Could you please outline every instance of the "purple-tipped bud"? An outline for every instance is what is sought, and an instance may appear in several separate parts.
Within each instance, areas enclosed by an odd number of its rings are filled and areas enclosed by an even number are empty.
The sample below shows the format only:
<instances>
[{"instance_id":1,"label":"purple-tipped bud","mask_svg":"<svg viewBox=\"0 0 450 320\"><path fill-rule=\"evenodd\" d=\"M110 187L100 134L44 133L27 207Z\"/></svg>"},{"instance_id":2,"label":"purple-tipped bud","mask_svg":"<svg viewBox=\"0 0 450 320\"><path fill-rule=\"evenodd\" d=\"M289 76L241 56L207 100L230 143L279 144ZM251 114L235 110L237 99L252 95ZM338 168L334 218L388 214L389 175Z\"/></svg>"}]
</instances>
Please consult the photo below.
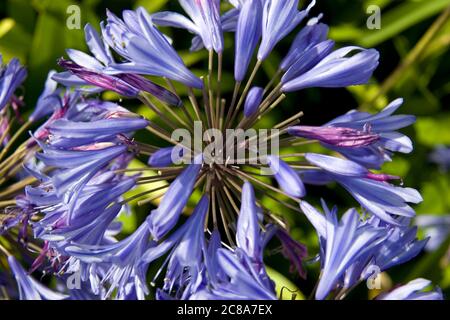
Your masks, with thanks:
<instances>
[{"instance_id":1,"label":"purple-tipped bud","mask_svg":"<svg viewBox=\"0 0 450 320\"><path fill-rule=\"evenodd\" d=\"M248 118L254 115L258 109L262 101L264 93L264 89L259 87L253 87L249 92L246 99L244 109L244 116Z\"/></svg>"},{"instance_id":2,"label":"purple-tipped bud","mask_svg":"<svg viewBox=\"0 0 450 320\"><path fill-rule=\"evenodd\" d=\"M320 141L330 145L349 148L356 148L371 145L380 139L380 135L348 128L338 127L324 127L302 126L296 126L288 129L289 134L296 136Z\"/></svg>"},{"instance_id":3,"label":"purple-tipped bud","mask_svg":"<svg viewBox=\"0 0 450 320\"><path fill-rule=\"evenodd\" d=\"M86 82L104 89L113 91L118 93L123 96L132 98L137 96L139 94L139 90L119 78L103 74L93 71L87 69L71 61L60 59L57 64L59 65Z\"/></svg>"}]
</instances>

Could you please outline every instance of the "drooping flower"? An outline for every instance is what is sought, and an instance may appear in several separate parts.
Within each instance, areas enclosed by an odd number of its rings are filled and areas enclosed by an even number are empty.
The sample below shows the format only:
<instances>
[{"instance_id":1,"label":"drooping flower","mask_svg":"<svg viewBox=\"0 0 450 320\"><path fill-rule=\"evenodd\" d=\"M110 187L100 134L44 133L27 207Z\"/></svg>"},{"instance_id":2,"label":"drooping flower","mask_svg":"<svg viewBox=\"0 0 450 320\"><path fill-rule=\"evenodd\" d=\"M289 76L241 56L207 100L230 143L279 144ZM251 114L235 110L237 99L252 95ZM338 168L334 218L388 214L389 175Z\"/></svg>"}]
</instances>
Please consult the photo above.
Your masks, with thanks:
<instances>
[{"instance_id":1,"label":"drooping flower","mask_svg":"<svg viewBox=\"0 0 450 320\"><path fill-rule=\"evenodd\" d=\"M299 1L297 0L267 0L264 4L262 19L262 41L257 56L259 61L264 61L269 55L277 44L293 30L308 14L311 9L315 4L315 0L311 2L307 8L302 11L298 11Z\"/></svg>"},{"instance_id":2,"label":"drooping flower","mask_svg":"<svg viewBox=\"0 0 450 320\"><path fill-rule=\"evenodd\" d=\"M147 220L151 233L155 240L158 240L174 227L191 194L198 175L202 167L202 155L195 157L193 164L189 165L187 169L184 170L170 186L157 209L153 210Z\"/></svg>"},{"instance_id":3,"label":"drooping flower","mask_svg":"<svg viewBox=\"0 0 450 320\"><path fill-rule=\"evenodd\" d=\"M337 127L322 127L302 126L290 127L288 131L291 135L293 135L313 140L317 140L330 145L345 148L356 148L371 145L380 139L378 135L353 129Z\"/></svg>"},{"instance_id":4,"label":"drooping flower","mask_svg":"<svg viewBox=\"0 0 450 320\"><path fill-rule=\"evenodd\" d=\"M225 249L219 249L209 253L214 256L209 258L215 261L214 266L209 265L208 273L213 273L216 277L205 287L200 286L197 291L191 295L190 299L214 299L253 300L271 300L276 299L274 283L268 276L264 266L262 252L267 243L274 234L275 229L269 227L265 233L261 231L258 215L258 210L256 206L253 188L250 183L245 182L243 188L243 196L241 209L237 225L236 239L237 241L237 247L232 251Z\"/></svg>"},{"instance_id":5,"label":"drooping flower","mask_svg":"<svg viewBox=\"0 0 450 320\"><path fill-rule=\"evenodd\" d=\"M314 171L307 171L302 174L303 181L307 183L320 184L336 181L346 189L364 208L384 221L393 224L398 225L402 222L392 216L413 217L415 214L414 210L406 203L418 203L422 201L422 197L415 189L399 187L387 182L398 177L382 174L376 174L369 171L364 167L354 162L330 156L315 154L306 154L306 160L321 169Z\"/></svg>"},{"instance_id":6,"label":"drooping flower","mask_svg":"<svg viewBox=\"0 0 450 320\"><path fill-rule=\"evenodd\" d=\"M95 245L71 244L65 249L69 254L89 264L107 264L105 275L101 278L101 283L109 283L109 288L105 293L103 298L108 298L117 288L119 296L126 296L128 292L128 285L133 284L137 297L142 300L148 293L148 289L146 283L146 272L147 268L140 263L143 255L152 244L148 227L145 222L131 235L127 238L118 242L107 245Z\"/></svg>"},{"instance_id":7,"label":"drooping flower","mask_svg":"<svg viewBox=\"0 0 450 320\"><path fill-rule=\"evenodd\" d=\"M59 65L66 69L68 72L53 75L53 78L63 84L73 86L80 86L91 85L107 90L112 90L126 97L137 97L141 91L149 93L158 99L171 105L178 106L182 103L175 94L164 88L141 76L130 73L123 73L105 74L107 68L115 63L115 62L108 47L102 42L97 31L87 24L85 28L85 34L86 42L90 50L94 56L93 57L80 51L72 49L66 51L71 60L70 62L63 59L59 59Z\"/></svg>"},{"instance_id":8,"label":"drooping flower","mask_svg":"<svg viewBox=\"0 0 450 320\"><path fill-rule=\"evenodd\" d=\"M161 32L154 27L152 19L147 12L143 8L139 8L136 12L132 11L124 11L123 16L123 21L110 12L108 12L107 24L103 26L103 36L110 47L129 62L119 63L112 63L106 71L111 74L130 73L149 75L164 77L180 82L190 87L197 88L203 88L203 82L188 70L179 56Z\"/></svg>"},{"instance_id":9,"label":"drooping flower","mask_svg":"<svg viewBox=\"0 0 450 320\"><path fill-rule=\"evenodd\" d=\"M297 63L301 63L306 65L298 71L295 71L296 76L290 76L290 70L298 67L294 64L287 72L282 81L283 85L282 92L291 92L307 88L316 87L334 88L357 85L366 84L372 75L373 71L378 65L379 53L373 49L368 50L356 47L345 47L330 53L328 42L323 42L308 51ZM347 55L356 50L360 51L351 57ZM315 59L312 64L309 59ZM320 61L317 57L321 57Z\"/></svg>"},{"instance_id":10,"label":"drooping flower","mask_svg":"<svg viewBox=\"0 0 450 320\"><path fill-rule=\"evenodd\" d=\"M208 211L209 201L208 196L203 196L196 207L191 217L185 222L183 226L176 231L159 245L149 248L142 257L142 263L147 265L171 250L167 264L167 269L163 287L159 293L161 295L164 291L168 296L173 295L180 299L185 299L191 295L197 288L202 280L202 272L204 268L205 250L206 245L205 242L204 230L205 218Z\"/></svg>"},{"instance_id":11,"label":"drooping flower","mask_svg":"<svg viewBox=\"0 0 450 320\"><path fill-rule=\"evenodd\" d=\"M371 114L354 110L327 123L323 127L344 128L354 130L361 132L367 132L379 136L378 140L369 145L356 148L346 148L323 141L325 146L342 154L349 159L370 168L379 169L385 161L391 161L392 152L410 153L413 149L411 140L403 134L396 131L400 129L409 126L415 122L415 117L411 115L392 115L403 104L403 99L398 99L390 103L387 107L377 114Z\"/></svg>"},{"instance_id":12,"label":"drooping flower","mask_svg":"<svg viewBox=\"0 0 450 320\"><path fill-rule=\"evenodd\" d=\"M179 0L180 4L191 20L180 14L173 12L162 12L154 14L152 17L156 24L164 26L169 26L183 28L199 36L201 39L206 49L210 51L213 50L218 53L222 53L223 49L224 49L222 29L222 21L220 15L220 0Z\"/></svg>"},{"instance_id":13,"label":"drooping flower","mask_svg":"<svg viewBox=\"0 0 450 320\"><path fill-rule=\"evenodd\" d=\"M343 287L350 288L361 281L366 279L371 275L369 271L375 270L378 272L386 271L394 266L402 264L416 257L423 249L428 242L429 238L422 240L417 240L417 227L401 228L380 222L378 218L371 218L365 222L375 227L383 227L388 235L386 239L377 246L373 248L372 252L368 252L350 267L346 272Z\"/></svg>"},{"instance_id":14,"label":"drooping flower","mask_svg":"<svg viewBox=\"0 0 450 320\"><path fill-rule=\"evenodd\" d=\"M8 262L16 280L19 290L19 295L20 300L62 300L68 297L67 296L53 291L43 285L30 276L26 272L17 260L12 256L8 256Z\"/></svg>"},{"instance_id":15,"label":"drooping flower","mask_svg":"<svg viewBox=\"0 0 450 320\"><path fill-rule=\"evenodd\" d=\"M325 299L328 295L337 285L339 280L344 274L347 269L362 256L369 252L386 238L386 234L383 229L361 224L358 213L353 209L346 212L339 223L337 216L337 208L334 208L330 211L324 203L323 206L325 213L325 217L309 204L304 201L300 204L303 211L314 225L321 240L321 257L322 271L316 292L315 297L320 300Z\"/></svg>"}]
</instances>

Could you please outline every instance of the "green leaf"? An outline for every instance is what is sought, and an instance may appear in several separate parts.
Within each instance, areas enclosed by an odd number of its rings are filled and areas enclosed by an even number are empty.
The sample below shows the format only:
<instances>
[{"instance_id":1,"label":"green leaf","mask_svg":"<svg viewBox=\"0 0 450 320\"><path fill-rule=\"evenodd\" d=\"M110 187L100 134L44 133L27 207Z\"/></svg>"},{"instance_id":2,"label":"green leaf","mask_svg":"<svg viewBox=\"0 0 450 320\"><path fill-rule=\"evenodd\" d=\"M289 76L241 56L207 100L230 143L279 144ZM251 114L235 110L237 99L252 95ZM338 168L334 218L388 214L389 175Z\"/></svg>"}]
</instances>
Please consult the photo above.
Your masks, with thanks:
<instances>
[{"instance_id":1,"label":"green leaf","mask_svg":"<svg viewBox=\"0 0 450 320\"><path fill-rule=\"evenodd\" d=\"M417 133L417 138L419 142L429 147L433 147L439 144L443 144L446 145L450 144L450 131L448 130L450 126L450 114L443 114L436 118L426 117L419 118L415 126Z\"/></svg>"},{"instance_id":2,"label":"green leaf","mask_svg":"<svg viewBox=\"0 0 450 320\"><path fill-rule=\"evenodd\" d=\"M439 177L433 176L429 182L425 182L422 187L420 191L422 196L424 200L417 208L417 212L427 214L433 213L437 214L439 213L446 214L450 208L450 199L444 195L450 194L450 185L449 181L447 177L442 175L437 176Z\"/></svg>"},{"instance_id":3,"label":"green leaf","mask_svg":"<svg viewBox=\"0 0 450 320\"><path fill-rule=\"evenodd\" d=\"M381 18L381 29L377 30L368 30L364 32L359 40L359 44L365 47L373 47L401 33L401 32L438 13L450 4L450 0L420 0L422 1L406 2L385 13L382 11Z\"/></svg>"},{"instance_id":4,"label":"green leaf","mask_svg":"<svg viewBox=\"0 0 450 320\"><path fill-rule=\"evenodd\" d=\"M0 21L0 52L2 53L4 61L7 61L14 57L19 58L22 63L25 63L26 58L29 51L29 44L31 40L31 36L12 18L6 18Z\"/></svg>"},{"instance_id":5,"label":"green leaf","mask_svg":"<svg viewBox=\"0 0 450 320\"><path fill-rule=\"evenodd\" d=\"M138 0L135 5L135 8L138 8L140 6L144 7L148 12L152 13L157 11L164 7L168 1L169 0Z\"/></svg>"}]
</instances>

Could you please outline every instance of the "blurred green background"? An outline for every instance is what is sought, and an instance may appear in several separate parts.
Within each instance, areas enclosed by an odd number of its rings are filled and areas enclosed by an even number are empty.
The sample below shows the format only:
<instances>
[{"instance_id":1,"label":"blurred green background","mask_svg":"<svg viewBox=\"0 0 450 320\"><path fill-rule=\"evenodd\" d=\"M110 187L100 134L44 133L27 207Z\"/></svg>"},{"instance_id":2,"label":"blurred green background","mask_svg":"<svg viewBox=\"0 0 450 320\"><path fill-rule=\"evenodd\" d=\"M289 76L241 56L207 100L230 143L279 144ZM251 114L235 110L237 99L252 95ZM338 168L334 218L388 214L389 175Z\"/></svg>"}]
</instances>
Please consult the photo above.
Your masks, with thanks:
<instances>
[{"instance_id":1,"label":"blurred green background","mask_svg":"<svg viewBox=\"0 0 450 320\"><path fill-rule=\"evenodd\" d=\"M330 36L340 46L352 44L377 48L381 53L380 65L373 80L368 86L345 89L309 89L290 96L267 124L274 123L300 108L305 112L304 123L319 125L353 108L375 112L397 97L402 97L406 100L400 112L418 116L417 124L404 131L415 141L415 151L408 155L399 154L382 171L404 177L404 185L417 188L426 200L416 207L418 214L450 214L450 174L443 172L428 160L429 154L437 145L450 145L450 19L443 12L450 4L450 0L320 0L312 11L313 15L324 14L322 21L330 25ZM88 22L96 26L105 16L106 7L118 15L123 9L144 6L151 12L163 9L180 10L176 0L85 0L81 1L59 0L0 0L0 51L6 61L15 56L28 66L29 74L24 89L28 108L32 108L41 91L48 71L56 68L56 59L64 55L65 48L85 49L83 30L69 30L66 26L67 8L75 3L81 10L81 26ZM437 252L425 253L411 262L393 269L385 279L386 284L408 281L419 276L430 279L443 288L447 295L450 291L450 272L447 241ZM275 255L268 257L267 264L292 280L290 284L282 275L274 276L292 290L297 285L309 293L317 276L317 268L313 265L307 269L311 272L306 281L288 274L288 264ZM165 29L174 40L175 45L181 52L187 64L195 70L204 69L206 53L188 54L190 36L184 32ZM313 231L304 218L294 213L288 213L287 218L291 225L293 235L309 246L311 255L317 254L317 240ZM331 204L337 204L343 210L356 204L341 188L327 189L313 189L310 193L311 198L322 196ZM264 65L264 73L257 81L267 81L275 72L279 61L289 47L289 41L284 41ZM381 7L381 30L369 30L365 24L370 15L366 11L371 4ZM232 91L232 70L233 57L230 39L225 57L225 91ZM367 299L367 289L361 287L354 296ZM126 229L131 232L138 219L127 221ZM145 216L145 210L137 214Z\"/></svg>"}]
</instances>

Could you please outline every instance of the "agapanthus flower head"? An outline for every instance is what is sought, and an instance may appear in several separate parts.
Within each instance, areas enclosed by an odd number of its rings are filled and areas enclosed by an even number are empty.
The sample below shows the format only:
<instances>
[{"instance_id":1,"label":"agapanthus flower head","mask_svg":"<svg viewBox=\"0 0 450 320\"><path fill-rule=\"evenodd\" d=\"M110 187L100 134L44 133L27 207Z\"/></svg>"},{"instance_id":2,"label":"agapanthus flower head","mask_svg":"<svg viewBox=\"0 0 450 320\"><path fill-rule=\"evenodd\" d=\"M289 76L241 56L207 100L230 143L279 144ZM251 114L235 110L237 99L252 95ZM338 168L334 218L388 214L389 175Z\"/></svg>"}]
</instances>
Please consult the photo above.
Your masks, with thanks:
<instances>
[{"instance_id":1,"label":"agapanthus flower head","mask_svg":"<svg viewBox=\"0 0 450 320\"><path fill-rule=\"evenodd\" d=\"M233 0L231 10L222 13L221 0L179 0L188 17L174 12L149 13L143 8L123 11L120 18L108 10L106 21L101 23L101 35L90 25L85 26L85 38L90 54L72 49L57 63L67 71L50 75L31 119L35 121L50 116L11 157L24 163L25 155L37 155L25 167L25 173L33 183L19 192L25 194L11 201L31 223L35 240L42 248L31 269L42 269L60 278L74 272L80 272L82 287L74 296L108 299L145 299L150 293L147 277L158 259L166 257L152 281L157 299L277 299L275 284L269 277L264 261L266 248L275 234L281 243L281 252L302 277L307 276L302 261L308 257L306 247L291 238L287 219L282 218L285 210L303 212L318 232L320 244L321 277L314 296L319 299L342 297L365 277L366 268L377 262L383 270L411 259L419 253L427 240L417 240L415 228L408 226L415 211L407 204L421 202L419 192L392 184L400 177L368 170L378 168L394 152L411 152L412 146L409 139L396 131L412 123L413 117L391 115L403 102L398 99L377 115L354 111L317 128L299 122L304 113L300 110L268 128L256 131L291 92L313 87L339 88L367 83L380 60L377 50L350 46L334 50L335 43L328 39L328 27L320 21L321 15L312 18L300 27L315 5L314 0L302 11L297 0ZM329 210L324 204L325 216L306 202L307 184L338 182L363 206L364 217L351 208L339 220L336 209ZM161 32L157 26L171 26L185 29L195 35L191 49L208 51L207 70L199 77L190 70L174 48L180 45ZM297 34L291 48L278 67L279 72L265 85L255 85L261 66L278 44L294 30ZM136 206L148 215L126 238L117 236L121 229L118 221L123 214L135 214ZM152 118L140 108L133 108L134 112L119 104L102 100L96 95L106 89L147 106ZM231 93L222 88L224 56L230 46L234 55L234 89ZM317 142L341 155L335 156L297 151L297 146ZM224 32L235 32L233 47L225 43ZM25 286L32 280L21 275L20 280ZM18 214L11 223L19 226Z\"/></svg>"}]
</instances>

